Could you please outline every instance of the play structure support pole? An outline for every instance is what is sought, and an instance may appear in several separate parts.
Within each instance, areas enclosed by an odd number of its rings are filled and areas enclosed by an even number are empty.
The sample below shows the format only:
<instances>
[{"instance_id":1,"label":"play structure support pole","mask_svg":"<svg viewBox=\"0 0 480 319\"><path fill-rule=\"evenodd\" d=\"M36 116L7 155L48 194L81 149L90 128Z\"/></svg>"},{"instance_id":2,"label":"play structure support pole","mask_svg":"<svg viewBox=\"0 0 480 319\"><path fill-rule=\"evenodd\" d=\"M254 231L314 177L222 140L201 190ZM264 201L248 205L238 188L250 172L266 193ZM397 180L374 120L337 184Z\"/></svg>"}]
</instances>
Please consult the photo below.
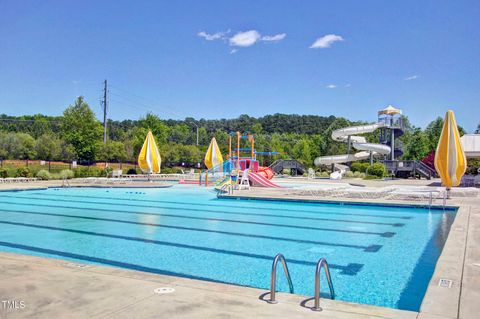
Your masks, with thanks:
<instances>
[{"instance_id":1,"label":"play structure support pole","mask_svg":"<svg viewBox=\"0 0 480 319\"><path fill-rule=\"evenodd\" d=\"M373 163L373 154L371 150L370 152L370 165L374 164Z\"/></svg>"},{"instance_id":2,"label":"play structure support pole","mask_svg":"<svg viewBox=\"0 0 480 319\"><path fill-rule=\"evenodd\" d=\"M350 154L351 150L351 136L349 135L347 139L347 154Z\"/></svg>"},{"instance_id":3,"label":"play structure support pole","mask_svg":"<svg viewBox=\"0 0 480 319\"><path fill-rule=\"evenodd\" d=\"M252 160L255 160L254 155L254 140L252 136L251 145L251 156Z\"/></svg>"},{"instance_id":4,"label":"play structure support pole","mask_svg":"<svg viewBox=\"0 0 480 319\"><path fill-rule=\"evenodd\" d=\"M205 186L208 187L208 172L207 170L205 177Z\"/></svg>"},{"instance_id":5,"label":"play structure support pole","mask_svg":"<svg viewBox=\"0 0 480 319\"><path fill-rule=\"evenodd\" d=\"M394 131L392 128L391 133L391 160L393 161L395 159L394 154L394 139L395 137L394 138L395 133L394 135Z\"/></svg>"},{"instance_id":6,"label":"play structure support pole","mask_svg":"<svg viewBox=\"0 0 480 319\"><path fill-rule=\"evenodd\" d=\"M237 131L237 168L239 168L240 151L240 142L241 136L240 132Z\"/></svg>"},{"instance_id":7,"label":"play structure support pole","mask_svg":"<svg viewBox=\"0 0 480 319\"><path fill-rule=\"evenodd\" d=\"M228 160L231 160L232 154L232 138L230 134L229 136L229 140L228 138L229 146L229 151Z\"/></svg>"}]
</instances>

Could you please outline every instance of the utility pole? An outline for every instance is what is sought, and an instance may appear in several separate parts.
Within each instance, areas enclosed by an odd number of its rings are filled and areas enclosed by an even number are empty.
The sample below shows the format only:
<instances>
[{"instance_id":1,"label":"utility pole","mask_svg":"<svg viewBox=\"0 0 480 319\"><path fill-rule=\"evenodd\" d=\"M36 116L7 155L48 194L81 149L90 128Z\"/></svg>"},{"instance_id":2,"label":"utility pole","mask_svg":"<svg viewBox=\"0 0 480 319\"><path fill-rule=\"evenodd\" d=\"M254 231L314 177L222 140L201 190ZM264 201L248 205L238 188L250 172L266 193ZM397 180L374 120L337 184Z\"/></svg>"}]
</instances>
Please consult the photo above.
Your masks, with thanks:
<instances>
[{"instance_id":1,"label":"utility pole","mask_svg":"<svg viewBox=\"0 0 480 319\"><path fill-rule=\"evenodd\" d=\"M199 127L196 123L192 121L187 121L192 124L196 127L196 145L199 146Z\"/></svg>"},{"instance_id":2,"label":"utility pole","mask_svg":"<svg viewBox=\"0 0 480 319\"><path fill-rule=\"evenodd\" d=\"M104 136L103 141L104 139L104 144L106 144L107 138L107 81L105 78L104 83L104 91L103 102L103 120L104 132Z\"/></svg>"}]
</instances>

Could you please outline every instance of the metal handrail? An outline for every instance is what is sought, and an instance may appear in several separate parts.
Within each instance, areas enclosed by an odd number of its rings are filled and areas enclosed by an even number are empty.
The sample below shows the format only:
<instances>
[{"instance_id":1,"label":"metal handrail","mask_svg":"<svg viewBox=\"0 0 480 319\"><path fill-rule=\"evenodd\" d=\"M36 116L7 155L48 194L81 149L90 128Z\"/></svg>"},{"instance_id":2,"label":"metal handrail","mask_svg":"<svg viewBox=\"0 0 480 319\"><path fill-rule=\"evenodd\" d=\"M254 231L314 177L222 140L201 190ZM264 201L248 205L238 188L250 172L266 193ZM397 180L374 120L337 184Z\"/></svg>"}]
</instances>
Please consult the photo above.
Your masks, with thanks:
<instances>
[{"instance_id":1,"label":"metal handrail","mask_svg":"<svg viewBox=\"0 0 480 319\"><path fill-rule=\"evenodd\" d=\"M331 298L333 299L335 298L335 294L329 270L329 267L327 262L325 258L321 258L318 262L316 267L315 282L314 306L311 310L318 311L322 311L322 308L320 306L320 274L322 267L324 268L326 276L330 291Z\"/></svg>"},{"instance_id":2,"label":"metal handrail","mask_svg":"<svg viewBox=\"0 0 480 319\"><path fill-rule=\"evenodd\" d=\"M270 299L266 301L271 304L275 304L278 302L275 300L276 286L276 267L279 261L281 261L283 266L284 271L288 281L290 293L293 293L294 291L293 285L291 279L285 258L282 254L278 253L275 257L272 264L271 278L271 282Z\"/></svg>"}]
</instances>

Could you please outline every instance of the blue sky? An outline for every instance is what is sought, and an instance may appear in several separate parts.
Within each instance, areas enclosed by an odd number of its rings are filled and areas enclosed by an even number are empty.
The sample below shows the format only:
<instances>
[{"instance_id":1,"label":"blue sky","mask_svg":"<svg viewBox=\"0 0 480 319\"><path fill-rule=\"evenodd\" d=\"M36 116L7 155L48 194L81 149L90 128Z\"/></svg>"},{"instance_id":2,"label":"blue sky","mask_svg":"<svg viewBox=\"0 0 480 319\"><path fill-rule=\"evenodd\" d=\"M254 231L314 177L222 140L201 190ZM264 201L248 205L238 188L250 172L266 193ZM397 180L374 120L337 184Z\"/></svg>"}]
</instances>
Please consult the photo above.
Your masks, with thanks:
<instances>
[{"instance_id":1,"label":"blue sky","mask_svg":"<svg viewBox=\"0 0 480 319\"><path fill-rule=\"evenodd\" d=\"M276 113L290 113L344 116L353 120L375 121L378 110L390 104L400 107L415 125L423 126L450 108L455 111L458 123L469 131L473 131L480 120L480 1L292 1L18 1L0 0L0 112L12 115L42 113L57 115L79 95L84 95L96 113L100 116L100 98L103 78L110 82L110 117L114 119L139 118L150 109L164 118L182 118L187 116L210 118L233 117L243 114L254 116Z\"/></svg>"}]
</instances>

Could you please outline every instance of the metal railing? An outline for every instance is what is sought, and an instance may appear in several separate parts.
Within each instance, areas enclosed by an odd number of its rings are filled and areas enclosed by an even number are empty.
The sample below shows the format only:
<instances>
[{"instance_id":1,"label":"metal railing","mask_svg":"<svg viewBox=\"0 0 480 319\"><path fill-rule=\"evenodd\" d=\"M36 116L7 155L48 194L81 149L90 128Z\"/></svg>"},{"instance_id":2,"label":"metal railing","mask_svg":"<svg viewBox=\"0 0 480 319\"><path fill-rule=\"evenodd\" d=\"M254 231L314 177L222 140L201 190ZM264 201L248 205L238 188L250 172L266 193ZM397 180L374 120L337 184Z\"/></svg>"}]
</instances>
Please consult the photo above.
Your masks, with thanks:
<instances>
[{"instance_id":1,"label":"metal railing","mask_svg":"<svg viewBox=\"0 0 480 319\"><path fill-rule=\"evenodd\" d=\"M320 292L321 288L320 283L320 277L321 269L324 268L325 273L329 287L330 291L331 298L333 299L335 298L335 294L329 270L328 264L325 258L321 258L318 262L316 267L315 282L314 306L311 310L318 311L322 311L322 308L320 306Z\"/></svg>"},{"instance_id":2,"label":"metal railing","mask_svg":"<svg viewBox=\"0 0 480 319\"><path fill-rule=\"evenodd\" d=\"M284 271L288 281L290 293L293 293L294 291L293 285L291 279L287 265L286 261L283 255L279 253L275 257L272 264L271 279L271 283L270 298L267 302L272 304L276 304L277 302L275 298L276 288L276 268L279 261L281 261L283 266Z\"/></svg>"}]
</instances>

